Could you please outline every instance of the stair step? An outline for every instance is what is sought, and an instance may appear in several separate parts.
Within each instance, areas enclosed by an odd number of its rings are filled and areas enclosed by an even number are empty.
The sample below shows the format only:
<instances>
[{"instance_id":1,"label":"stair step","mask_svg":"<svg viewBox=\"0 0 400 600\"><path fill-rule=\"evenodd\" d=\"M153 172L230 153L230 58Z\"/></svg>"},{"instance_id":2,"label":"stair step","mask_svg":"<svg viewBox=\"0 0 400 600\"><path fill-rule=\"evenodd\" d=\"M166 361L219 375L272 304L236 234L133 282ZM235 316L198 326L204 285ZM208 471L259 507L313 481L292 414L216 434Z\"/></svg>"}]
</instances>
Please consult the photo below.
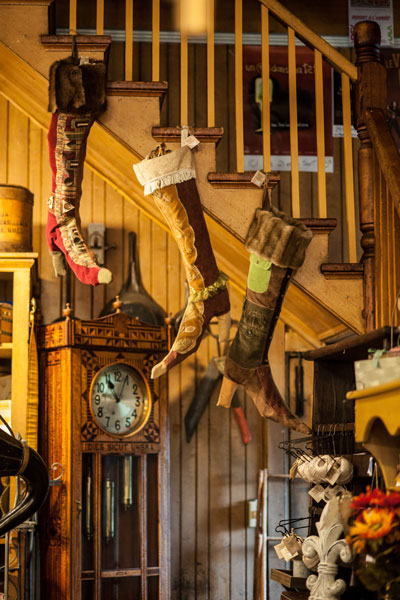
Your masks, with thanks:
<instances>
[{"instance_id":1,"label":"stair step","mask_svg":"<svg viewBox=\"0 0 400 600\"><path fill-rule=\"evenodd\" d=\"M362 279L364 270L363 264L357 263L324 263L319 267L322 273L326 279Z\"/></svg>"},{"instance_id":2,"label":"stair step","mask_svg":"<svg viewBox=\"0 0 400 600\"><path fill-rule=\"evenodd\" d=\"M299 220L308 228L312 230L313 235L324 234L329 234L336 228L337 224L337 218L300 218Z\"/></svg>"},{"instance_id":3,"label":"stair step","mask_svg":"<svg viewBox=\"0 0 400 600\"><path fill-rule=\"evenodd\" d=\"M31 6L50 6L54 0L27 0L14 0L0 0L0 5L24 5L28 4Z\"/></svg>"},{"instance_id":4,"label":"stair step","mask_svg":"<svg viewBox=\"0 0 400 600\"><path fill-rule=\"evenodd\" d=\"M106 85L106 91L107 95L112 96L148 97L159 97L162 101L168 89L168 83L155 81L150 82L128 81L108 81Z\"/></svg>"},{"instance_id":5,"label":"stair step","mask_svg":"<svg viewBox=\"0 0 400 600\"><path fill-rule=\"evenodd\" d=\"M111 44L112 40L111 36L107 35L76 35L76 41L78 52L105 52ZM72 50L72 35L41 35L41 42L46 50Z\"/></svg>"},{"instance_id":6,"label":"stair step","mask_svg":"<svg viewBox=\"0 0 400 600\"><path fill-rule=\"evenodd\" d=\"M237 189L261 189L250 181L254 177L255 171L250 172L239 173L217 172L210 172L207 177L208 181L212 186L214 188ZM268 178L268 187L272 189L280 180L280 174L276 172L271 172L266 174Z\"/></svg>"},{"instance_id":7,"label":"stair step","mask_svg":"<svg viewBox=\"0 0 400 600\"><path fill-rule=\"evenodd\" d=\"M207 127L202 128L200 127L189 127L189 134L194 136L202 143L206 142L218 144L222 137L224 132L222 127ZM180 142L181 138L181 127L170 127L154 126L152 129L152 135L155 140L161 142Z\"/></svg>"}]
</instances>

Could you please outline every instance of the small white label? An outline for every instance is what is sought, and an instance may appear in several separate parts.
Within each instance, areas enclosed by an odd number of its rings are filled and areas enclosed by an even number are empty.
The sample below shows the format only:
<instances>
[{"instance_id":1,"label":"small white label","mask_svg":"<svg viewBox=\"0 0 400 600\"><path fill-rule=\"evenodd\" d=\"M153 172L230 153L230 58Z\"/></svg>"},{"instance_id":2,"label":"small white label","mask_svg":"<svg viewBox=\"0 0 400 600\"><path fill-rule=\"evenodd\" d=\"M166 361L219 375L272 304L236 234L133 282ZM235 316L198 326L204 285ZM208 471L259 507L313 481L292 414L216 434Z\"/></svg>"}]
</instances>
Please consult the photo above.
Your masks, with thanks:
<instances>
[{"instance_id":1,"label":"small white label","mask_svg":"<svg viewBox=\"0 0 400 600\"><path fill-rule=\"evenodd\" d=\"M81 65L85 64L89 64L90 62L90 61L89 57L83 57L85 56L81 57L80 56L80 60L79 64Z\"/></svg>"},{"instance_id":2,"label":"small white label","mask_svg":"<svg viewBox=\"0 0 400 600\"><path fill-rule=\"evenodd\" d=\"M314 486L308 491L308 494L317 502L319 502L324 496L324 491L325 491L324 487L318 484Z\"/></svg>"},{"instance_id":3,"label":"small white label","mask_svg":"<svg viewBox=\"0 0 400 600\"><path fill-rule=\"evenodd\" d=\"M192 149L199 145L200 143L200 142L194 135L190 135L185 139L184 144L185 145Z\"/></svg>"},{"instance_id":4,"label":"small white label","mask_svg":"<svg viewBox=\"0 0 400 600\"><path fill-rule=\"evenodd\" d=\"M337 481L338 480L340 475L340 471L337 464L335 462L324 478L324 481L328 482L329 484L333 486Z\"/></svg>"},{"instance_id":5,"label":"small white label","mask_svg":"<svg viewBox=\"0 0 400 600\"><path fill-rule=\"evenodd\" d=\"M251 180L251 184L252 183L258 187L262 187L264 184L266 180L266 174L259 170L257 170L253 176Z\"/></svg>"}]
</instances>

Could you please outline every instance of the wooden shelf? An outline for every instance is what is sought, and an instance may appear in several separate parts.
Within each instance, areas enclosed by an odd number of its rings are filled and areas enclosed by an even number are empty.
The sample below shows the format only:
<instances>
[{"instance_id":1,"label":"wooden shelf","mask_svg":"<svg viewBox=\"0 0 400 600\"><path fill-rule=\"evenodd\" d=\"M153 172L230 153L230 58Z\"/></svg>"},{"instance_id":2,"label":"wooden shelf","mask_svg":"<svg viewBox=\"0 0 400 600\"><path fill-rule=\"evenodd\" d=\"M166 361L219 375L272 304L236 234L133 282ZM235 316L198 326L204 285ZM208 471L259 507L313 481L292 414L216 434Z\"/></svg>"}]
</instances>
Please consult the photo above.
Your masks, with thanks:
<instances>
[{"instance_id":1,"label":"wooden shelf","mask_svg":"<svg viewBox=\"0 0 400 600\"><path fill-rule=\"evenodd\" d=\"M395 482L400 451L400 414L398 408L398 403L400 391L400 378L388 383L359 390L348 392L347 398L355 401L355 439L363 445L377 460L382 471L387 489L396 489Z\"/></svg>"},{"instance_id":2,"label":"wooden shelf","mask_svg":"<svg viewBox=\"0 0 400 600\"><path fill-rule=\"evenodd\" d=\"M291 571L279 569L272 568L270 574L270 578L275 581L279 583L285 587L292 589L306 590L306 578L294 577Z\"/></svg>"}]
</instances>

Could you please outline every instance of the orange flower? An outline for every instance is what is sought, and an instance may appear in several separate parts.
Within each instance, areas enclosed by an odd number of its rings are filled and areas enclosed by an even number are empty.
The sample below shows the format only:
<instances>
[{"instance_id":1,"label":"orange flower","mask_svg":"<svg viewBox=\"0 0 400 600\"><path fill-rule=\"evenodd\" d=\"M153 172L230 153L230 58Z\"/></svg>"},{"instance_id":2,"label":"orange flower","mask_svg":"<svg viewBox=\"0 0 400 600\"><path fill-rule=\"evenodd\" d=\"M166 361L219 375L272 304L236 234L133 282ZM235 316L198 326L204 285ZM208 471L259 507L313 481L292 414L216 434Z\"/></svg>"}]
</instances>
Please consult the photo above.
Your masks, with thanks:
<instances>
[{"instance_id":1,"label":"orange flower","mask_svg":"<svg viewBox=\"0 0 400 600\"><path fill-rule=\"evenodd\" d=\"M350 528L349 533L351 538L354 538L353 545L356 550L357 541L381 538L391 531L392 527L392 522L394 517L394 513L387 509L372 508L368 510L364 510L360 516Z\"/></svg>"}]
</instances>

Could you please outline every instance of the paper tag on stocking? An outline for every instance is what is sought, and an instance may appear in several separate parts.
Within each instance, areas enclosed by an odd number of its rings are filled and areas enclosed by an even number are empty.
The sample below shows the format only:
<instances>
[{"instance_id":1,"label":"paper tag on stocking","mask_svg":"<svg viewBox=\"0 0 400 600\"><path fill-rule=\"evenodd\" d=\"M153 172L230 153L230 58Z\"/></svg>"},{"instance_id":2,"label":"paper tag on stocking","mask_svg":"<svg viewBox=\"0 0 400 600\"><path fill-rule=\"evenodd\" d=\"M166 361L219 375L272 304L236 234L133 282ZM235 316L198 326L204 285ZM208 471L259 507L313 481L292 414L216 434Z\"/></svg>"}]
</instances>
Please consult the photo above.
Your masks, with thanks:
<instances>
[{"instance_id":1,"label":"paper tag on stocking","mask_svg":"<svg viewBox=\"0 0 400 600\"><path fill-rule=\"evenodd\" d=\"M340 472L339 467L337 463L334 463L324 478L324 481L328 482L330 485L334 485L337 481L340 475Z\"/></svg>"},{"instance_id":2,"label":"paper tag on stocking","mask_svg":"<svg viewBox=\"0 0 400 600\"><path fill-rule=\"evenodd\" d=\"M187 137L184 142L184 145L189 147L191 150L200 144L200 141L193 135L191 135Z\"/></svg>"},{"instance_id":3,"label":"paper tag on stocking","mask_svg":"<svg viewBox=\"0 0 400 600\"><path fill-rule=\"evenodd\" d=\"M308 494L317 502L324 498L324 494L325 490L324 487L319 484L313 486L308 492Z\"/></svg>"},{"instance_id":4,"label":"paper tag on stocking","mask_svg":"<svg viewBox=\"0 0 400 600\"><path fill-rule=\"evenodd\" d=\"M251 180L251 184L252 183L258 187L262 187L264 184L267 178L266 174L259 170L257 170L253 176Z\"/></svg>"}]
</instances>

